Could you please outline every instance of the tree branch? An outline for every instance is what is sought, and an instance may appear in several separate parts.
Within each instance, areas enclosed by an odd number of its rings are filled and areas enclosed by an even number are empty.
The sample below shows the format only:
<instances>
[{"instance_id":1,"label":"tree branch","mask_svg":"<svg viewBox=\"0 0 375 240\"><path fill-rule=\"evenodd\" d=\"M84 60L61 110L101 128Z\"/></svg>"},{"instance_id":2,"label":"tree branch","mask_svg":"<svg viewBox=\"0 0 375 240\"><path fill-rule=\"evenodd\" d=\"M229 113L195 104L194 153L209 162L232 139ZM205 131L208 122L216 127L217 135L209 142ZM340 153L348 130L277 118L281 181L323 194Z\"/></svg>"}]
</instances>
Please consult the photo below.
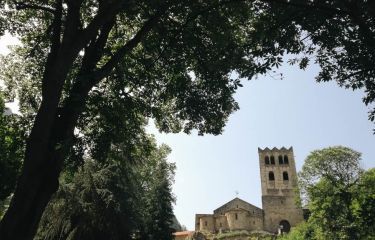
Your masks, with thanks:
<instances>
[{"instance_id":1,"label":"tree branch","mask_svg":"<svg viewBox=\"0 0 375 240\"><path fill-rule=\"evenodd\" d=\"M29 4L22 2L15 2L16 8L17 10L30 9L40 10L48 12L54 14L56 14L57 10L53 8L48 6L43 6L31 4Z\"/></svg>"},{"instance_id":2,"label":"tree branch","mask_svg":"<svg viewBox=\"0 0 375 240\"><path fill-rule=\"evenodd\" d=\"M51 44L50 51L47 58L46 66L42 82L42 93L43 97L46 97L49 91L49 86L55 83L49 83L50 79L47 76L51 73L48 71L52 71L52 67L58 55L58 53L60 49L61 43L61 38L60 40L61 35L62 13L62 0L57 0L56 3L56 8L51 26L52 32L50 39Z\"/></svg>"},{"instance_id":3,"label":"tree branch","mask_svg":"<svg viewBox=\"0 0 375 240\"><path fill-rule=\"evenodd\" d=\"M275 3L287 6L290 6L298 8L305 8L311 10L319 10L331 13L342 14L348 14L348 12L342 9L336 8L326 5L317 4L313 2L314 3L309 3L309 1L306 1L306 3L297 3L287 0L261 0L264 2Z\"/></svg>"},{"instance_id":4,"label":"tree branch","mask_svg":"<svg viewBox=\"0 0 375 240\"><path fill-rule=\"evenodd\" d=\"M85 72L86 71L90 71L94 69L97 63L100 59L102 56L103 51L105 46L106 45L109 34L113 27L116 21L114 19L108 22L109 23L104 24L100 31L99 35L96 40L92 40L88 47L85 48L85 54L82 63L81 71Z\"/></svg>"},{"instance_id":5,"label":"tree branch","mask_svg":"<svg viewBox=\"0 0 375 240\"><path fill-rule=\"evenodd\" d=\"M106 23L114 19L118 12L120 11L123 4L123 1L119 0L115 1L111 1L110 3L101 3L104 5L99 6L99 11L87 27L80 32L75 38L75 41L74 41L78 48L80 48L86 46L89 41L98 34L99 29Z\"/></svg>"},{"instance_id":6,"label":"tree branch","mask_svg":"<svg viewBox=\"0 0 375 240\"><path fill-rule=\"evenodd\" d=\"M365 19L362 18L362 13L359 8L357 4L358 3L354 1L353 3L348 4L348 8L350 9L350 12L348 12L349 17L353 20L354 23L358 25L359 29L359 33L362 38L364 42L368 47L368 48L371 52L371 54L374 54L375 42L374 44L375 39L375 35L373 31L371 31L371 27L373 27L371 24L371 26L367 24Z\"/></svg>"},{"instance_id":7,"label":"tree branch","mask_svg":"<svg viewBox=\"0 0 375 240\"><path fill-rule=\"evenodd\" d=\"M83 0L77 0L73 1L68 1L67 3L68 9L67 13L66 18L65 28L63 36L63 43L65 39L70 39L74 41L75 38L79 30L80 26L80 11ZM70 45L70 42L66 44Z\"/></svg>"},{"instance_id":8,"label":"tree branch","mask_svg":"<svg viewBox=\"0 0 375 240\"><path fill-rule=\"evenodd\" d=\"M70 135L74 128L76 122L85 104L88 93L94 85L110 73L124 55L126 54L136 47L156 23L162 14L162 12L158 12L156 15L147 20L143 26L131 40L130 40L112 56L112 57L99 71L95 72L94 70L98 61L102 58L101 52L105 46L109 34L115 22L114 19L104 24L99 35L95 42L94 39L87 48L87 51L83 60L80 72L74 85L70 91L70 96L66 101L60 115L61 116L56 124L60 130L57 136L58 141L65 141L70 139Z\"/></svg>"},{"instance_id":9,"label":"tree branch","mask_svg":"<svg viewBox=\"0 0 375 240\"><path fill-rule=\"evenodd\" d=\"M114 53L110 60L103 66L92 74L92 80L94 84L95 84L110 73L112 70L124 56L137 46L144 38L147 34L156 24L165 11L165 9L160 11L152 17L145 22L144 24L135 35L135 36L131 39L124 45Z\"/></svg>"}]
</instances>

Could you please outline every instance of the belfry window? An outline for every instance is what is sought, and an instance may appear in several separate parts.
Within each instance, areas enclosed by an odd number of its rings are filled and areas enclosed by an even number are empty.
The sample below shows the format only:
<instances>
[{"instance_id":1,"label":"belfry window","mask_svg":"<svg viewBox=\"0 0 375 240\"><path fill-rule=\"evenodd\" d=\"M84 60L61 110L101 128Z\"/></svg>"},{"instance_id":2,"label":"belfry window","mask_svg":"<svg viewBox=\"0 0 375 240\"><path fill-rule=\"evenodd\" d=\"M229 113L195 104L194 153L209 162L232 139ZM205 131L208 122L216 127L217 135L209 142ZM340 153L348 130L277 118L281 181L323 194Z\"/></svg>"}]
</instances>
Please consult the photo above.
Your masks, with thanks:
<instances>
[{"instance_id":1,"label":"belfry window","mask_svg":"<svg viewBox=\"0 0 375 240\"><path fill-rule=\"evenodd\" d=\"M288 172L284 171L283 174L283 179L284 181L288 181L289 179Z\"/></svg>"},{"instance_id":2,"label":"belfry window","mask_svg":"<svg viewBox=\"0 0 375 240\"><path fill-rule=\"evenodd\" d=\"M273 155L270 157L270 161L271 165L275 165L275 159Z\"/></svg>"},{"instance_id":3,"label":"belfry window","mask_svg":"<svg viewBox=\"0 0 375 240\"><path fill-rule=\"evenodd\" d=\"M286 155L284 155L284 164L289 164L288 160L288 156Z\"/></svg>"},{"instance_id":4,"label":"belfry window","mask_svg":"<svg viewBox=\"0 0 375 240\"><path fill-rule=\"evenodd\" d=\"M273 171L269 172L269 181L274 181L275 179L274 173L272 172Z\"/></svg>"},{"instance_id":5,"label":"belfry window","mask_svg":"<svg viewBox=\"0 0 375 240\"><path fill-rule=\"evenodd\" d=\"M270 164L269 157L267 156L265 156L265 164L268 165Z\"/></svg>"},{"instance_id":6,"label":"belfry window","mask_svg":"<svg viewBox=\"0 0 375 240\"><path fill-rule=\"evenodd\" d=\"M283 164L284 162L283 163L283 158L280 154L278 157L279 164Z\"/></svg>"}]
</instances>

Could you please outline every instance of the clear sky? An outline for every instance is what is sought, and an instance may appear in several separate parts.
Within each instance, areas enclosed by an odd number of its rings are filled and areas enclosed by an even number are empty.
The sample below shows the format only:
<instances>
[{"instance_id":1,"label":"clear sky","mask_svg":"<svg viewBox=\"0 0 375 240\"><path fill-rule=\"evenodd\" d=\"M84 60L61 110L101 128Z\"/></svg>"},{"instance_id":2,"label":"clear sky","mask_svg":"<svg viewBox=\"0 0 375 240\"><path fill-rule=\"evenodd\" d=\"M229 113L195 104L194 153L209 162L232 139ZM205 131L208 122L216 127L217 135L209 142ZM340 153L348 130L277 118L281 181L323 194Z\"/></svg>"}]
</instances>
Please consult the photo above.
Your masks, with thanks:
<instances>
[{"instance_id":1,"label":"clear sky","mask_svg":"<svg viewBox=\"0 0 375 240\"><path fill-rule=\"evenodd\" d=\"M235 191L239 191L238 197L261 208L261 193L258 158L258 147L288 147L293 146L297 169L300 170L307 155L313 150L339 145L347 146L362 153L362 166L367 169L375 166L375 151L373 129L375 125L368 121L368 109L362 102L363 92L339 88L335 82L323 83L316 83L314 77L320 69L316 66L311 66L307 71L303 71L293 66L285 66L277 71L282 72L285 80L276 80L269 76L260 77L249 81L244 80L244 87L240 89L235 96L241 108L231 116L223 134L219 136L203 136L180 134L160 134L154 127L150 127L150 132L154 133L160 143L165 143L173 149L169 159L177 164L174 188L174 192L177 198L175 209L175 213L179 221L189 229L194 230L194 214L199 213L210 213L218 207L237 196Z\"/></svg>"},{"instance_id":2,"label":"clear sky","mask_svg":"<svg viewBox=\"0 0 375 240\"><path fill-rule=\"evenodd\" d=\"M364 92L347 90L339 87L333 82L327 83L315 83L314 78L319 70L317 66L312 66L306 71L300 70L296 67L284 66L277 71L284 74L284 80L277 77L264 76L250 81L244 80L244 87L240 89L235 96L240 105L240 109L231 116L223 134L219 136L207 135L203 136L180 134L161 134L151 125L148 130L155 135L159 143L165 143L171 147L172 152L168 159L177 165L174 188L176 199L174 210L178 220L190 230L194 230L194 217L196 213L211 213L215 209L235 197L238 191L238 197L261 208L261 191L257 148L293 146L297 169L300 170L307 155L313 150L330 146L341 145L349 147L362 153L362 166L367 169L375 166L375 153L373 129L375 125L368 121L367 109L361 100ZM12 39L7 38L0 40L0 53L6 53L6 45L12 43Z\"/></svg>"}]
</instances>

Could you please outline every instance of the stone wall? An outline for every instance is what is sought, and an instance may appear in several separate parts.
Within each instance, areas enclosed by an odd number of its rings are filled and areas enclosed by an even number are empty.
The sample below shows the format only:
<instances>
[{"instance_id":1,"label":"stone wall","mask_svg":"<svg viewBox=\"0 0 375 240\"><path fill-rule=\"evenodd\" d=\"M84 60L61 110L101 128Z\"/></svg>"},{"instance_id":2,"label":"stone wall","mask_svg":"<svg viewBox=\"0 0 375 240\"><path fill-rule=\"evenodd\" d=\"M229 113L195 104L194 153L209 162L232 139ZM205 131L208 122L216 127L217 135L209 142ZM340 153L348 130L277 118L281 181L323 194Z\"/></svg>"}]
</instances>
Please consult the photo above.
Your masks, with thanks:
<instances>
[{"instance_id":1,"label":"stone wall","mask_svg":"<svg viewBox=\"0 0 375 240\"><path fill-rule=\"evenodd\" d=\"M213 220L213 214L196 214L195 217L195 231L202 231L202 229L209 229L207 228L209 227L205 226L205 222L204 221L206 220L201 221L201 219L208 219L212 218L212 222ZM214 229L211 230L214 231ZM207 224L208 226L208 221Z\"/></svg>"},{"instance_id":2,"label":"stone wall","mask_svg":"<svg viewBox=\"0 0 375 240\"><path fill-rule=\"evenodd\" d=\"M247 211L240 209L233 209L235 210L230 210L224 214L227 217L229 229L231 231L235 230L246 229L246 230L250 228L249 225L249 221L248 219L249 215Z\"/></svg>"},{"instance_id":3,"label":"stone wall","mask_svg":"<svg viewBox=\"0 0 375 240\"><path fill-rule=\"evenodd\" d=\"M199 221L200 229L198 230L202 231L215 232L215 220L213 215L206 215L208 216L204 216L200 217Z\"/></svg>"},{"instance_id":4,"label":"stone wall","mask_svg":"<svg viewBox=\"0 0 375 240\"><path fill-rule=\"evenodd\" d=\"M264 213L264 230L275 233L278 229L282 220L286 220L291 226L295 226L303 220L303 213L301 208L296 205L296 200L295 190L297 186L297 176L293 151L293 147L288 149L284 148L279 149L275 148L271 149L267 148L263 150L258 148L261 179L262 193L262 206Z\"/></svg>"},{"instance_id":5,"label":"stone wall","mask_svg":"<svg viewBox=\"0 0 375 240\"><path fill-rule=\"evenodd\" d=\"M227 231L229 228L227 219L225 215L215 215L215 228L216 232Z\"/></svg>"},{"instance_id":6,"label":"stone wall","mask_svg":"<svg viewBox=\"0 0 375 240\"><path fill-rule=\"evenodd\" d=\"M293 198L282 196L263 196L262 201L264 208L265 215L264 216L264 229L275 234L278 230L281 221L284 220L288 221L291 226L295 226L299 223L303 221L303 213L301 208L296 207L295 203Z\"/></svg>"},{"instance_id":7,"label":"stone wall","mask_svg":"<svg viewBox=\"0 0 375 240\"><path fill-rule=\"evenodd\" d=\"M254 214L246 210L238 208L239 209L232 209L227 211L224 215L214 214L196 214L196 231L215 232L222 232L240 230L250 230L248 231L257 230L263 230L263 215L258 214Z\"/></svg>"}]
</instances>

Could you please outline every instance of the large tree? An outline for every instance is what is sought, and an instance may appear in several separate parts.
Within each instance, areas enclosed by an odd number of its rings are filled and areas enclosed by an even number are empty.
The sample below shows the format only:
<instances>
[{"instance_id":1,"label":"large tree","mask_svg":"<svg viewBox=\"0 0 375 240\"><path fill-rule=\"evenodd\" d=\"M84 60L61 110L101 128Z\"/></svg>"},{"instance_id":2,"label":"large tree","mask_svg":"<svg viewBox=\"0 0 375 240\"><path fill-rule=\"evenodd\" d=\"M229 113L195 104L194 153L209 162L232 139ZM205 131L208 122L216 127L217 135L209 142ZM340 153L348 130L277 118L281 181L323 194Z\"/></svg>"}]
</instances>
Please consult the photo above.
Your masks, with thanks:
<instances>
[{"instance_id":1,"label":"large tree","mask_svg":"<svg viewBox=\"0 0 375 240\"><path fill-rule=\"evenodd\" d=\"M160 130L168 132L183 130L188 133L197 128L199 134L209 133L216 134L220 133L230 113L238 108L232 96L240 82L229 75L236 70L242 76L252 77L256 73L265 71L280 59L272 57L276 48L296 48L297 44L284 40L276 47L274 42L264 42L261 49L253 32L257 17L263 13L251 2L232 0L189 1L59 0L35 0L24 2L4 1L0 2L1 12L1 27L20 37L22 45L6 58L3 69L10 69L2 74L11 88L16 89L21 100L21 108L25 109L25 117L32 123L27 141L23 168L9 208L0 225L0 239L31 239L34 235L44 208L57 188L59 175L66 159L76 155L71 153L87 144L80 135L85 130L91 136L113 137L112 132L119 114L128 113L126 121L131 122L140 115L154 118ZM87 129L93 121L102 122L94 112L101 110L114 125L105 125L99 129ZM291 31L285 38L289 38L298 32ZM111 142L100 141L104 145ZM267 55L271 58L261 58Z\"/></svg>"},{"instance_id":2,"label":"large tree","mask_svg":"<svg viewBox=\"0 0 375 240\"><path fill-rule=\"evenodd\" d=\"M299 176L300 187L305 196L306 203L311 213L306 225L299 229L300 234L295 234L308 239L371 239L374 233L375 228L373 218L375 194L373 184L375 180L374 169L371 169L365 172L360 166L360 158L361 154L347 147L337 146L314 151L307 157Z\"/></svg>"},{"instance_id":3,"label":"large tree","mask_svg":"<svg viewBox=\"0 0 375 240\"><path fill-rule=\"evenodd\" d=\"M10 89L16 89L30 126L24 160L24 166L9 210L0 224L0 235L2 239L30 239L34 235L43 210L58 186L58 177L66 159L74 158L76 150L83 150L91 141L86 142L86 136L113 139L113 125L108 124L99 129L88 130L93 121L100 122L94 111L107 111L106 119L115 124L119 113L130 112L154 118L162 131L191 131L197 128L199 133L220 133L230 113L239 108L231 96L239 85L239 80L230 77L235 70L239 77L252 77L258 73L264 73L273 66L280 66L284 52L295 53L316 54L318 63L323 67L318 79L323 80L337 79L342 85L354 88L364 87L367 92L365 102L370 103L374 101L373 29L374 15L372 1L333 1L271 0L257 1L247 0L170 1L80 0L46 0L16 1L6 0L0 2L0 31L7 30L20 37L22 45L3 61L2 74ZM127 122L132 122L138 116L129 114ZM306 67L307 58L303 58L300 63L301 67ZM100 148L111 141L101 141Z\"/></svg>"},{"instance_id":4,"label":"large tree","mask_svg":"<svg viewBox=\"0 0 375 240\"><path fill-rule=\"evenodd\" d=\"M109 239L113 240L128 239L173 239L171 225L173 217L172 204L174 200L171 190L175 167L173 163L168 163L166 159L170 149L165 145L157 147L154 141L149 142L150 153L141 151L134 162L124 161L116 157L116 153L112 152L105 163L88 158L80 169L74 173L72 178L68 172L64 172L59 189L50 202L43 215L36 239L69 239L73 240L96 239Z\"/></svg>"}]
</instances>

